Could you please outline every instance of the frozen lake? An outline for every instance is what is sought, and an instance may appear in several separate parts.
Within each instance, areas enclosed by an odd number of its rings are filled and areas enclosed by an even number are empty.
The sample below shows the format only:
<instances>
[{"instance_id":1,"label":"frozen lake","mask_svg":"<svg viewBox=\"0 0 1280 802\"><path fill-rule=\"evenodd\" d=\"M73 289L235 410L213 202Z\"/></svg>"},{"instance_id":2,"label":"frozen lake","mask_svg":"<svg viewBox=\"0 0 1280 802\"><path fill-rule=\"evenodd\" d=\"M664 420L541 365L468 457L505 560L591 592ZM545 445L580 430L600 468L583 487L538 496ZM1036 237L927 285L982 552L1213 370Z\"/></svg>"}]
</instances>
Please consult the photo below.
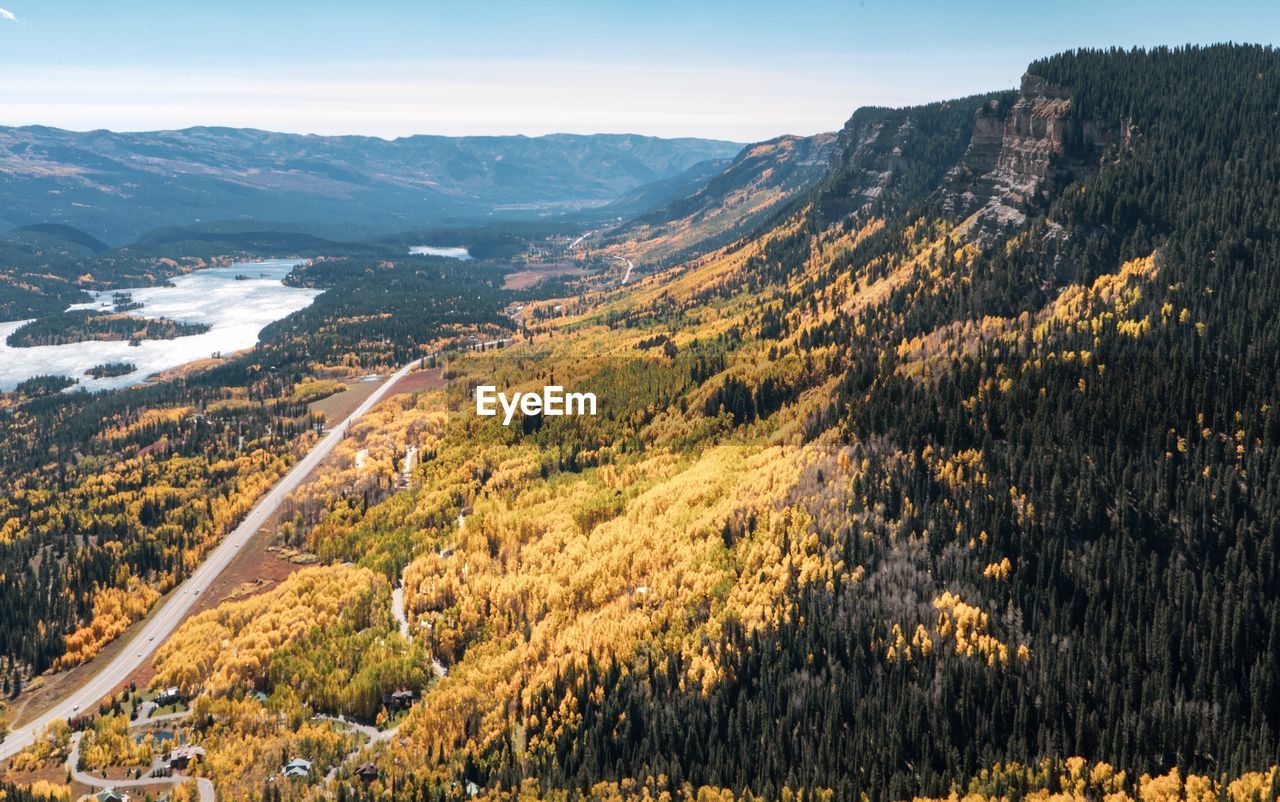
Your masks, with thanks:
<instances>
[{"instance_id":1,"label":"frozen lake","mask_svg":"<svg viewBox=\"0 0 1280 802\"><path fill-rule=\"evenodd\" d=\"M445 246L435 246L422 245L410 247L409 252L412 255L425 255L459 259L460 260L469 260L472 258L467 248L463 247Z\"/></svg>"},{"instance_id":2,"label":"frozen lake","mask_svg":"<svg viewBox=\"0 0 1280 802\"><path fill-rule=\"evenodd\" d=\"M93 300L70 308L112 310L113 293L126 292L143 307L127 312L131 315L150 318L163 317L185 322L204 323L211 327L207 333L168 340L149 340L132 347L128 342L85 342L62 345L15 348L7 345L7 336L22 325L22 321L0 323L0 389L9 390L25 379L38 375L65 375L80 382L69 390L85 389L90 391L123 387L143 382L152 374L220 353L225 355L255 345L263 327L309 305L321 290L287 287L281 281L300 262L295 260L269 260L201 270L172 279L172 286L123 289L96 293ZM84 371L102 363L133 362L138 370L123 376L92 379ZM249 277L236 281L237 274Z\"/></svg>"}]
</instances>

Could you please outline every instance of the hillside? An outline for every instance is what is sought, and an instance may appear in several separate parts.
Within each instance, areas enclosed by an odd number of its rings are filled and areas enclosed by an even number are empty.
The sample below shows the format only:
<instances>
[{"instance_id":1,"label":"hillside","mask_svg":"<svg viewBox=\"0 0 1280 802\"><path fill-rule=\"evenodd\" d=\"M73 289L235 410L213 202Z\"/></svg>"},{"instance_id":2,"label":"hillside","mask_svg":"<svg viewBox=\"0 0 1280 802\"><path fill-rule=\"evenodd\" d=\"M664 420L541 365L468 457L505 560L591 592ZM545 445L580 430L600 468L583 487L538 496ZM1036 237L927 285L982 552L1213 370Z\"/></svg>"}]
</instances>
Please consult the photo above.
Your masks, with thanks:
<instances>
[{"instance_id":1,"label":"hillside","mask_svg":"<svg viewBox=\"0 0 1280 802\"><path fill-rule=\"evenodd\" d=\"M835 134L821 134L810 137L784 137L748 146L731 162L708 174L691 190L648 207L657 209L628 222L608 235L608 241L618 244L617 251L646 262L668 261L701 248L705 250L749 233L772 213L778 213L788 202L816 185L828 172L831 158L838 148Z\"/></svg>"},{"instance_id":2,"label":"hillside","mask_svg":"<svg viewBox=\"0 0 1280 802\"><path fill-rule=\"evenodd\" d=\"M413 136L390 141L371 137L331 137L292 135L247 129L201 128L144 133L76 132L40 127L0 128L0 223L66 223L117 246L157 227L229 219L333 223L392 231L459 218L481 218L495 212L524 218L605 204L642 185L675 177L701 161L734 156L742 146L722 141L617 135L573 135L482 137Z\"/></svg>"},{"instance_id":3,"label":"hillside","mask_svg":"<svg viewBox=\"0 0 1280 802\"><path fill-rule=\"evenodd\" d=\"M1280 798L1280 50L1255 46L1069 52L1032 62L1018 89L902 109L860 109L828 146L830 158L806 189L769 186L769 168L735 163L769 209L743 220L727 243L624 286L523 299L517 321L497 314L507 296L455 272L457 298L472 290L488 305L490 327L516 326L508 347L446 354L446 386L391 398L351 431L322 478L293 498L282 543L312 564L263 594L228 602L184 624L158 656L156 687L174 684L193 697L194 716L173 727L209 751L204 770L223 799L279 800L1107 800L1107 802ZM381 323L377 343L350 326L376 300L378 275L418 284L421 271L369 259L357 281L311 312L338 339L314 350L303 334L291 346L305 357L340 362L343 350L424 337ZM486 384L531 391L551 382L600 397L600 414L592 417L519 416L512 426L474 414L473 388ZM309 780L276 782L284 758L301 755L318 763ZM377 730L353 749L353 729L314 716L353 716ZM654 226L682 232L710 195ZM276 378L256 415L287 409ZM356 276L350 265L321 266L311 276ZM93 501L96 484L76 486L78 508ZM451 298L433 310L447 322Z\"/></svg>"}]
</instances>

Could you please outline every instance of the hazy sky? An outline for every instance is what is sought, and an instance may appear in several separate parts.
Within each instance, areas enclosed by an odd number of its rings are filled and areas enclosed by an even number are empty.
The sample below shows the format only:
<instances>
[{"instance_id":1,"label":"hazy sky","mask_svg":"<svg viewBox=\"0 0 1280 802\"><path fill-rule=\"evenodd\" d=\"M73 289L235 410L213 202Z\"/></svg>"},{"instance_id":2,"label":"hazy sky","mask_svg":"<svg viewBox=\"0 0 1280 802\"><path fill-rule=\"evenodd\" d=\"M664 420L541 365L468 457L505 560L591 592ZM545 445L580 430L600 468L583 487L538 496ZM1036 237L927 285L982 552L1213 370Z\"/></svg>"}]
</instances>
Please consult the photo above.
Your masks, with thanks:
<instances>
[{"instance_id":1,"label":"hazy sky","mask_svg":"<svg viewBox=\"0 0 1280 802\"><path fill-rule=\"evenodd\" d=\"M139 130L209 124L302 132L380 135L617 132L718 137L743 141L837 129L858 105L914 103L1013 86L1031 59L1070 47L1224 41L1280 42L1279 0L1217 0L1213 2L1086 0L967 3L918 0L475 0L445 3L434 0L0 0L0 124L44 124L75 129Z\"/></svg>"}]
</instances>

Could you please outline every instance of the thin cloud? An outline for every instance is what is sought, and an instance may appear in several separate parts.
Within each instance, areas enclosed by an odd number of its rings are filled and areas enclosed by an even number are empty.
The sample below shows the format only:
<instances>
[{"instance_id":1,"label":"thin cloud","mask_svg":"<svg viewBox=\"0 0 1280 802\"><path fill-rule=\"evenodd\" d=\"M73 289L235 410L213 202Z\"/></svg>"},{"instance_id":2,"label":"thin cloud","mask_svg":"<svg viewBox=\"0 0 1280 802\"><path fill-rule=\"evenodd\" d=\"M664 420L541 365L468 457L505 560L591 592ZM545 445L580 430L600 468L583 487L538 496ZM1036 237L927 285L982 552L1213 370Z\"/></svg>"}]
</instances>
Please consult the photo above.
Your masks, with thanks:
<instances>
[{"instance_id":1,"label":"thin cloud","mask_svg":"<svg viewBox=\"0 0 1280 802\"><path fill-rule=\"evenodd\" d=\"M12 21L17 21L16 17L13 13L6 9L0 6L0 19Z\"/></svg>"}]
</instances>

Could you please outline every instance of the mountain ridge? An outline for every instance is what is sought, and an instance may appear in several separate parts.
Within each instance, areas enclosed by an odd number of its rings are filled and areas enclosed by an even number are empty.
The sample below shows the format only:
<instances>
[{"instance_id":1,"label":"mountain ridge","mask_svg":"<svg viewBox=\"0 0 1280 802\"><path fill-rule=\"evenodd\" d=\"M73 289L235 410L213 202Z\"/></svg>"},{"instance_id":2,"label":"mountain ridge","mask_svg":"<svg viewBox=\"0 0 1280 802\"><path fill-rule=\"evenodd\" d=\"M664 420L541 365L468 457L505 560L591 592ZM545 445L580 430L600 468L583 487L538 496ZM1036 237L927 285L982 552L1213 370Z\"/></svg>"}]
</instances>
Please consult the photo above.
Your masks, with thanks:
<instances>
[{"instance_id":1,"label":"mountain ridge","mask_svg":"<svg viewBox=\"0 0 1280 802\"><path fill-rule=\"evenodd\" d=\"M201 127L140 133L76 132L44 126L0 127L0 218L14 224L68 223L112 244L121 244L150 229L214 219L265 219L381 225L390 230L453 220L504 215L526 218L565 213L606 204L645 184L672 178L701 161L735 155L742 145L718 140L668 139L629 134L454 137L423 135L387 140L374 137L302 135L247 129Z\"/></svg>"}]
</instances>

